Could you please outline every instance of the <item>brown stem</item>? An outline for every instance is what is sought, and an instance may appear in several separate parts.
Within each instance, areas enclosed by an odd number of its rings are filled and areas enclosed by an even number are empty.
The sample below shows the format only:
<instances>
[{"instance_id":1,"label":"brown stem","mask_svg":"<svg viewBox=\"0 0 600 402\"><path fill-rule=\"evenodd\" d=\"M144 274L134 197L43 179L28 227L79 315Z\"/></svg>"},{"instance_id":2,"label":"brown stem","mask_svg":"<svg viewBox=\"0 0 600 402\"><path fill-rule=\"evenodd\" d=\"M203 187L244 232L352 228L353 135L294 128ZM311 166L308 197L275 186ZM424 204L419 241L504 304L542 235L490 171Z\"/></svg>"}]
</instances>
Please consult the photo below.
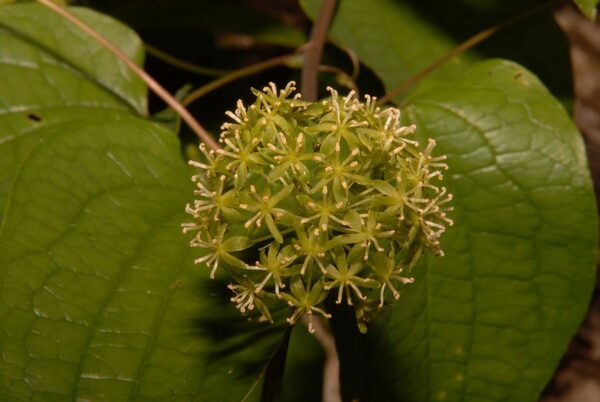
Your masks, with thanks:
<instances>
[{"instance_id":1,"label":"brown stem","mask_svg":"<svg viewBox=\"0 0 600 402\"><path fill-rule=\"evenodd\" d=\"M141 79L147 84L149 88L153 91L171 107L188 125L198 137L212 149L219 149L219 145L190 113L167 91L155 80L136 64L118 48L92 28L74 16L63 7L56 4L49 0L36 0L41 4L55 12L75 25L103 46L117 57Z\"/></svg>"},{"instance_id":2,"label":"brown stem","mask_svg":"<svg viewBox=\"0 0 600 402\"><path fill-rule=\"evenodd\" d=\"M518 21L530 15L550 7L562 0L554 0L547 3L530 8L521 13L506 20L499 24L481 31L463 42L422 70L402 83L397 87L380 98L377 102L379 104L384 104L391 101L395 97L410 88L416 83L431 73L439 68L448 61L457 55L461 54L487 39L496 33L504 29Z\"/></svg>"},{"instance_id":3,"label":"brown stem","mask_svg":"<svg viewBox=\"0 0 600 402\"><path fill-rule=\"evenodd\" d=\"M321 7L312 29L309 42L307 43L304 55L304 60L301 77L301 91L303 100L313 102L317 100L318 72L324 45L329 27L336 5L336 0L323 0Z\"/></svg>"}]
</instances>

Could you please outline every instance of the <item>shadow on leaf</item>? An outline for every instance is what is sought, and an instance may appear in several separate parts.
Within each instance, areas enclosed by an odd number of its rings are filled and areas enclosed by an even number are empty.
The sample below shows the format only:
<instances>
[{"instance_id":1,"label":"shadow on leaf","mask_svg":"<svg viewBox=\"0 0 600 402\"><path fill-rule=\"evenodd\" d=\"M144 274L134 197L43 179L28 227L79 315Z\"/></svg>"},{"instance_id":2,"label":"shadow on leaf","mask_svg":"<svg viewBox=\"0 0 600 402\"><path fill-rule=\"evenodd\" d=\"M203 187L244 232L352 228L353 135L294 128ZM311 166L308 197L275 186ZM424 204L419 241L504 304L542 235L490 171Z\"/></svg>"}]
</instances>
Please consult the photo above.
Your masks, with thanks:
<instances>
[{"instance_id":1,"label":"shadow on leaf","mask_svg":"<svg viewBox=\"0 0 600 402\"><path fill-rule=\"evenodd\" d=\"M193 326L196 333L209 341L211 345L207 352L202 358L209 364L226 361L234 365L238 368L237 372L239 377L249 377L265 370L266 366L286 337L286 329L290 327L285 321L288 311L287 307L271 310L275 323L261 322L251 315L243 316L230 301L231 293L227 288L228 283L223 277L215 280L203 280L198 285L198 289L204 299L210 300L198 315L199 318L194 321Z\"/></svg>"}]
</instances>

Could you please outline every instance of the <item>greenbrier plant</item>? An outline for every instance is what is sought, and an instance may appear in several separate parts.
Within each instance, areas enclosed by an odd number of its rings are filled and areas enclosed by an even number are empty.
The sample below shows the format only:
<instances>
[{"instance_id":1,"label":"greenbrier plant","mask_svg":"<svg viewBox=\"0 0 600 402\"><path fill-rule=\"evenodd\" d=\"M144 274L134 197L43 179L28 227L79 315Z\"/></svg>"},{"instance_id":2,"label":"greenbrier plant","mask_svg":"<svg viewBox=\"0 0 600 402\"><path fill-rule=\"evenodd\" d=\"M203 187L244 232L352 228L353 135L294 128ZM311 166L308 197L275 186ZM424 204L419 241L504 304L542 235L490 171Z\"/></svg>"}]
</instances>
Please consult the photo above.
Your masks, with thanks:
<instances>
[{"instance_id":1,"label":"greenbrier plant","mask_svg":"<svg viewBox=\"0 0 600 402\"><path fill-rule=\"evenodd\" d=\"M447 215L452 197L440 183L447 168L444 156L433 156L435 141L431 139L423 147L410 136L417 129L414 125L402 127L399 109L377 107L375 98L367 95L362 103L352 91L345 97L329 87L330 97L314 103L302 101L292 82L280 91L272 83L261 91L253 89L256 100L248 108L239 100L235 112L226 112L232 121L223 124L219 142L222 148L215 151L200 145L204 161L189 161L199 171L192 178L196 185L195 200L185 208L194 221L182 225L184 232L195 232L190 244L204 252L195 262L209 265L211 278L220 270L226 272L231 282L232 300L243 314L257 315L262 320L273 321L271 311L278 304L287 303L292 309L287 321L292 325L307 314L310 332L314 313L329 318L328 301L354 306L359 329L364 333L373 314L391 299L400 299L399 286L413 282L411 271L426 249L441 257L440 236L452 221Z\"/></svg>"}]
</instances>

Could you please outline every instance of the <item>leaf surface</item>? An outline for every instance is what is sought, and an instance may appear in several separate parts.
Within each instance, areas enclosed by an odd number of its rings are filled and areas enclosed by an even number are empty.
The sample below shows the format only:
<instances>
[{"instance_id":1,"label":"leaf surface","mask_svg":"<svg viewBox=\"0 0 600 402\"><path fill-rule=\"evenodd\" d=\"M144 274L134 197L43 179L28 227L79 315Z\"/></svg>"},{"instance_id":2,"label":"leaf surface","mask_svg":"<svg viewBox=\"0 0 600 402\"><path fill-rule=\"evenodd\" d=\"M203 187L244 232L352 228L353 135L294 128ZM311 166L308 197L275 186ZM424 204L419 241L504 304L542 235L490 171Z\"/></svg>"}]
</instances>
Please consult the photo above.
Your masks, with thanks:
<instances>
[{"instance_id":1,"label":"leaf surface","mask_svg":"<svg viewBox=\"0 0 600 402\"><path fill-rule=\"evenodd\" d=\"M446 401L536 401L558 363L585 313L594 284L597 236L597 219L592 188L580 135L558 101L551 96L538 79L522 67L507 61L493 60L477 64L452 81L426 79L402 106L405 122L417 124L418 139L435 138L438 143L435 154L447 154L450 168L444 178L454 197L454 225L442 237L443 258L429 256L414 270L415 284L404 287L400 301L386 310L365 337L338 329L343 368L356 361L343 376L347 395L362 401L397 400L421 402Z\"/></svg>"},{"instance_id":2,"label":"leaf surface","mask_svg":"<svg viewBox=\"0 0 600 402\"><path fill-rule=\"evenodd\" d=\"M594 283L597 236L597 218L591 184L580 136L562 107L534 75L515 63L495 60L454 69L452 80L435 74L424 79L414 94L401 104L405 123L417 123L419 139L434 138L438 141L437 153L447 153L450 168L445 181L455 196L455 225L441 240L447 256L437 259L430 256L415 270L416 283L404 288L401 301L382 314L365 337L358 334L348 319L338 318L335 328L342 361L342 378L345 398L366 401L392 400L413 401L536 401L584 315ZM418 35L404 35L403 40L415 42L394 47L391 43L401 36L391 26L403 26L406 13L394 14L402 6L385 0L371 2L359 13L360 2L345 0L341 1L331 34L342 44L354 48L361 59L382 79L388 92L404 79L405 70L390 67L400 65L415 43L425 44ZM360 24L371 18L370 29ZM391 62L378 64L387 57Z\"/></svg>"},{"instance_id":3,"label":"leaf surface","mask_svg":"<svg viewBox=\"0 0 600 402\"><path fill-rule=\"evenodd\" d=\"M0 400L109 400L251 401L258 399L264 366L281 337L281 327L247 322L227 300L230 296L223 281L209 281L206 267L192 265L198 253L188 247L189 236L182 235L180 224L189 219L183 210L192 193L188 170L182 160L179 141L172 132L139 116L145 109L147 89L115 60L74 28L37 5L23 4L0 7L0 242ZM108 18L88 10L72 10L141 62L140 40L133 32Z\"/></svg>"},{"instance_id":4,"label":"leaf surface","mask_svg":"<svg viewBox=\"0 0 600 402\"><path fill-rule=\"evenodd\" d=\"M406 0L402 1L386 0L340 0L330 31L330 36L334 42L343 47L348 47L355 51L360 60L374 71L389 91L399 86L431 66L461 43L485 30L492 29L508 22L516 16L522 17L505 26L490 37L464 53L448 60L431 73L448 79L473 63L484 58L504 58L516 61L536 73L557 97L569 105L572 99L572 85L566 77L570 75L569 48L563 33L554 21L547 2L536 0L473 1L463 0L438 1L434 0ZM314 19L322 0L302 0L305 11ZM395 99L402 100L406 94L402 94Z\"/></svg>"},{"instance_id":5,"label":"leaf surface","mask_svg":"<svg viewBox=\"0 0 600 402\"><path fill-rule=\"evenodd\" d=\"M454 39L432 24L415 11L410 5L403 1L385 0L364 1L360 0L341 0L338 6L329 33L333 40L342 45L350 47L357 55L361 61L371 68L386 84L389 88L394 88L451 50L457 43ZM461 66L465 66L472 60L472 56L462 56L453 60L444 67L443 73L450 74ZM320 7L321 0L301 0L302 4L310 17L314 19Z\"/></svg>"},{"instance_id":6,"label":"leaf surface","mask_svg":"<svg viewBox=\"0 0 600 402\"><path fill-rule=\"evenodd\" d=\"M597 12L597 9L599 1L597 0L574 0L575 4L577 5L584 15L586 15L590 20L594 20L596 16Z\"/></svg>"},{"instance_id":7,"label":"leaf surface","mask_svg":"<svg viewBox=\"0 0 600 402\"><path fill-rule=\"evenodd\" d=\"M0 87L3 91L1 108L10 110L34 110L64 106L86 106L130 110L145 115L147 107L147 90L144 83L111 53L70 22L43 6L29 3L0 7ZM125 54L139 64L143 62L143 46L138 36L128 28L113 19L85 8L74 7L69 10L78 18L91 25L110 41L119 45Z\"/></svg>"}]
</instances>

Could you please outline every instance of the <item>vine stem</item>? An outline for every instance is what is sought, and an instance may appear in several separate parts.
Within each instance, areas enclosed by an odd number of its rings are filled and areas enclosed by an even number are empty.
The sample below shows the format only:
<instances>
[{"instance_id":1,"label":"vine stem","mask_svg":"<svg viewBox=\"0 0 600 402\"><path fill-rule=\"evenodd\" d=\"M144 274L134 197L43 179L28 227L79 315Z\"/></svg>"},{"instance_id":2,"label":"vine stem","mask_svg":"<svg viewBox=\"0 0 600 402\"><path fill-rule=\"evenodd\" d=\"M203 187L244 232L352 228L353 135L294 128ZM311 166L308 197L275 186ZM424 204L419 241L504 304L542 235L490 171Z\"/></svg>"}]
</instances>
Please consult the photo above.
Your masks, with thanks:
<instances>
[{"instance_id":1,"label":"vine stem","mask_svg":"<svg viewBox=\"0 0 600 402\"><path fill-rule=\"evenodd\" d=\"M457 55L461 54L489 38L498 32L504 29L518 21L530 15L550 7L562 0L554 0L549 2L530 8L521 13L506 20L501 23L481 31L464 41L447 53L442 56L431 64L420 71L380 98L377 103L381 105L390 102L393 98L407 90L419 81L439 68L448 61Z\"/></svg>"},{"instance_id":2,"label":"vine stem","mask_svg":"<svg viewBox=\"0 0 600 402\"><path fill-rule=\"evenodd\" d=\"M233 71L218 78L195 90L186 96L182 101L182 106L187 106L196 100L202 97L208 93L231 82L244 77L252 75L277 66L283 65L296 55L296 52L280 56L279 56L256 63Z\"/></svg>"},{"instance_id":3,"label":"vine stem","mask_svg":"<svg viewBox=\"0 0 600 402\"><path fill-rule=\"evenodd\" d=\"M195 64L178 58L147 43L144 44L147 54L163 62L179 69L185 71L199 75L215 77L220 77L230 72L231 71L207 67Z\"/></svg>"},{"instance_id":4,"label":"vine stem","mask_svg":"<svg viewBox=\"0 0 600 402\"><path fill-rule=\"evenodd\" d=\"M277 66L286 66L290 68L301 68L301 65L297 66L288 64L296 55L302 51L301 47L297 52L290 54L279 56L256 63L230 72L196 89L189 94L181 101L182 105L187 106L211 92L224 86L238 79L258 73ZM350 88L358 92L356 84L351 75L340 69L334 66L324 65L319 65L318 71L327 72L343 76Z\"/></svg>"},{"instance_id":5,"label":"vine stem","mask_svg":"<svg viewBox=\"0 0 600 402\"><path fill-rule=\"evenodd\" d=\"M327 35L328 29L336 7L336 0L323 0L321 7L312 29L309 41L306 45L306 49L304 55L304 60L301 77L301 91L303 100L313 102L317 100L318 72L323 50Z\"/></svg>"},{"instance_id":6,"label":"vine stem","mask_svg":"<svg viewBox=\"0 0 600 402\"><path fill-rule=\"evenodd\" d=\"M68 20L103 46L117 57L141 79L147 84L149 88L172 108L188 125L192 130L206 145L215 150L220 148L218 144L189 112L170 93L119 49L99 33L73 15L63 7L56 4L49 0L36 0L41 4Z\"/></svg>"},{"instance_id":7,"label":"vine stem","mask_svg":"<svg viewBox=\"0 0 600 402\"><path fill-rule=\"evenodd\" d=\"M353 79L354 73L351 75L339 68L335 66L327 65L320 65L318 70L323 72L335 74L341 77L346 81L343 85L356 92L358 98L359 94L359 90L354 78Z\"/></svg>"}]
</instances>

